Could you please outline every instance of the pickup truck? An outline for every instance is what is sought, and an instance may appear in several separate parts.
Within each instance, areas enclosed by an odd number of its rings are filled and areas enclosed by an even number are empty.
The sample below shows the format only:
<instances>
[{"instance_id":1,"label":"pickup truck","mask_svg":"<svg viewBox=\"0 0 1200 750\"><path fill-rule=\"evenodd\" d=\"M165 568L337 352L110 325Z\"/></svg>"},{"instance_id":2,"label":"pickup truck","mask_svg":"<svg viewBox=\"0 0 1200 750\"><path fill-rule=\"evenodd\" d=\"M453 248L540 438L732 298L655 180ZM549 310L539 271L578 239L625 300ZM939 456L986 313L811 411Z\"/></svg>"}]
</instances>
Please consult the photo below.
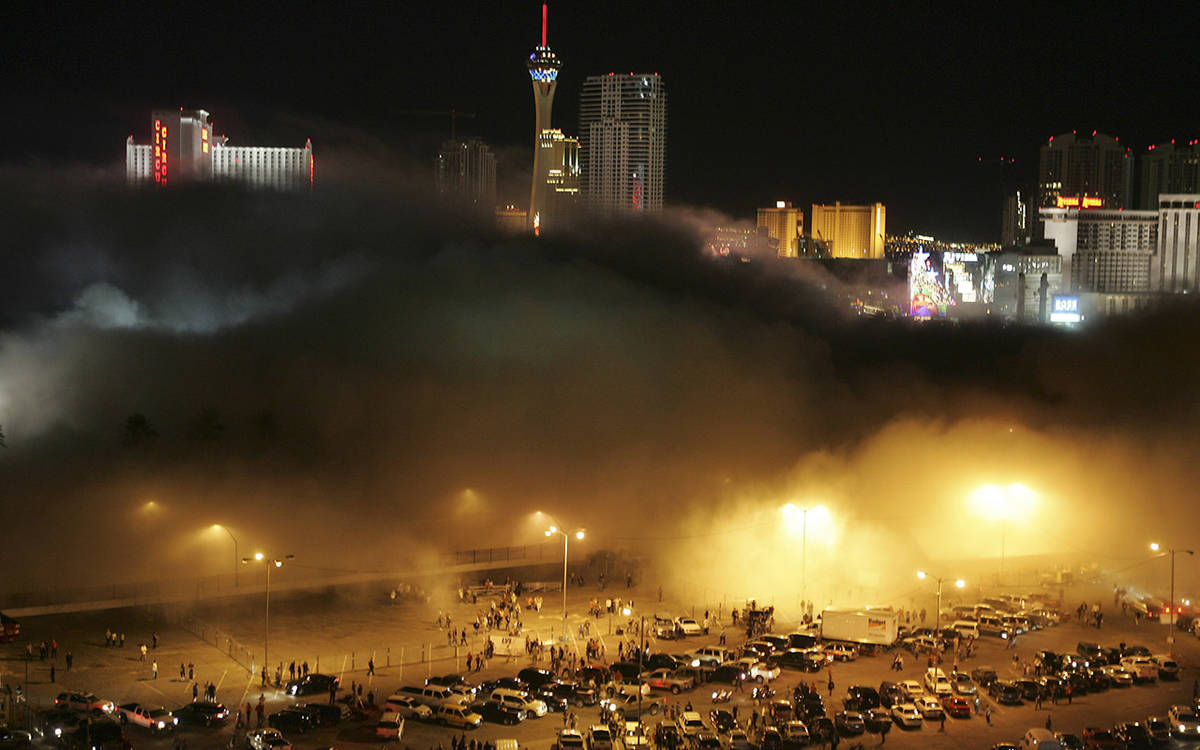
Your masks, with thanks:
<instances>
[{"instance_id":1,"label":"pickup truck","mask_svg":"<svg viewBox=\"0 0 1200 750\"><path fill-rule=\"evenodd\" d=\"M171 712L162 707L156 708L150 708L135 702L118 706L120 721L125 724L133 724L148 729L153 732L165 732L174 730L178 722Z\"/></svg>"},{"instance_id":2,"label":"pickup truck","mask_svg":"<svg viewBox=\"0 0 1200 750\"><path fill-rule=\"evenodd\" d=\"M673 694L678 694L683 690L690 690L696 686L693 677L679 675L673 670L662 668L641 674L641 680L652 689L661 690L668 690Z\"/></svg>"}]
</instances>

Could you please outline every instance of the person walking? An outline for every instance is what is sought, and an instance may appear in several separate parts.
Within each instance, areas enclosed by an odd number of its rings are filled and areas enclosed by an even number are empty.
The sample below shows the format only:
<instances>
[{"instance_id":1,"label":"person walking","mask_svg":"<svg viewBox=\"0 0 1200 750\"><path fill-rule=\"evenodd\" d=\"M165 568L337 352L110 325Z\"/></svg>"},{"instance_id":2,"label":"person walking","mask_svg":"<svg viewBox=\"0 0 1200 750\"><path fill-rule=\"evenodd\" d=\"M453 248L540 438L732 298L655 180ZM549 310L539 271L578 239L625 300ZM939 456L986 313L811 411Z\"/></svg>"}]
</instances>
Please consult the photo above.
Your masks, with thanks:
<instances>
[{"instance_id":1,"label":"person walking","mask_svg":"<svg viewBox=\"0 0 1200 750\"><path fill-rule=\"evenodd\" d=\"M368 670L367 672L368 676L375 676L375 665L372 657L368 661Z\"/></svg>"},{"instance_id":2,"label":"person walking","mask_svg":"<svg viewBox=\"0 0 1200 750\"><path fill-rule=\"evenodd\" d=\"M946 722L945 712L943 711L940 718L939 729L939 733L945 733L945 720Z\"/></svg>"},{"instance_id":3,"label":"person walking","mask_svg":"<svg viewBox=\"0 0 1200 750\"><path fill-rule=\"evenodd\" d=\"M139 648L139 652L140 656L139 660L144 662L146 658L147 653L147 649L146 644L142 643Z\"/></svg>"},{"instance_id":4,"label":"person walking","mask_svg":"<svg viewBox=\"0 0 1200 750\"><path fill-rule=\"evenodd\" d=\"M986 722L989 727L991 726L991 722L992 712L990 706L987 706L984 713Z\"/></svg>"},{"instance_id":5,"label":"person walking","mask_svg":"<svg viewBox=\"0 0 1200 750\"><path fill-rule=\"evenodd\" d=\"M153 648L157 650L159 642L159 637L156 631L152 633L152 640Z\"/></svg>"},{"instance_id":6,"label":"person walking","mask_svg":"<svg viewBox=\"0 0 1200 750\"><path fill-rule=\"evenodd\" d=\"M194 663L189 662L187 666L188 670L187 674L187 678L189 681L194 680Z\"/></svg>"},{"instance_id":7,"label":"person walking","mask_svg":"<svg viewBox=\"0 0 1200 750\"><path fill-rule=\"evenodd\" d=\"M255 708L257 721L257 726L260 727L263 725L265 709L265 696L261 693L258 702Z\"/></svg>"},{"instance_id":8,"label":"person walking","mask_svg":"<svg viewBox=\"0 0 1200 750\"><path fill-rule=\"evenodd\" d=\"M196 702L198 699L198 683L192 682L192 702Z\"/></svg>"},{"instance_id":9,"label":"person walking","mask_svg":"<svg viewBox=\"0 0 1200 750\"><path fill-rule=\"evenodd\" d=\"M1048 714L1045 723L1045 727L1047 731L1052 731L1052 714Z\"/></svg>"},{"instance_id":10,"label":"person walking","mask_svg":"<svg viewBox=\"0 0 1200 750\"><path fill-rule=\"evenodd\" d=\"M186 672L186 668L185 664L181 661L179 672L181 681L185 680Z\"/></svg>"},{"instance_id":11,"label":"person walking","mask_svg":"<svg viewBox=\"0 0 1200 750\"><path fill-rule=\"evenodd\" d=\"M834 681L832 677L832 673L830 672L827 685L828 691L829 696L832 696L835 686Z\"/></svg>"}]
</instances>

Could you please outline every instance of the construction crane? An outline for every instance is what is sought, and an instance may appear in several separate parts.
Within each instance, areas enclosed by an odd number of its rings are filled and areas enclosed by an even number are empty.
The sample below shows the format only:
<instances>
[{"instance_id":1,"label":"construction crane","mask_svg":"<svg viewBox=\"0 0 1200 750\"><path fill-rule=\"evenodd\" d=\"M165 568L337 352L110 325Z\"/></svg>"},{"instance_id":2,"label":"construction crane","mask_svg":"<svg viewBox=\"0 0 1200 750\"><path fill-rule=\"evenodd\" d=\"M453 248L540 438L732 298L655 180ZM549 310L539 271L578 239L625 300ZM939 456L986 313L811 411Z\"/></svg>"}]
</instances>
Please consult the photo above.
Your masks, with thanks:
<instances>
[{"instance_id":1,"label":"construction crane","mask_svg":"<svg viewBox=\"0 0 1200 750\"><path fill-rule=\"evenodd\" d=\"M432 110L416 109L400 110L400 114L404 114L416 116L429 116L444 117L449 116L451 127L451 141L456 140L456 120L461 117L464 118L475 119L478 115L473 112L461 112L453 108L446 110Z\"/></svg>"}]
</instances>

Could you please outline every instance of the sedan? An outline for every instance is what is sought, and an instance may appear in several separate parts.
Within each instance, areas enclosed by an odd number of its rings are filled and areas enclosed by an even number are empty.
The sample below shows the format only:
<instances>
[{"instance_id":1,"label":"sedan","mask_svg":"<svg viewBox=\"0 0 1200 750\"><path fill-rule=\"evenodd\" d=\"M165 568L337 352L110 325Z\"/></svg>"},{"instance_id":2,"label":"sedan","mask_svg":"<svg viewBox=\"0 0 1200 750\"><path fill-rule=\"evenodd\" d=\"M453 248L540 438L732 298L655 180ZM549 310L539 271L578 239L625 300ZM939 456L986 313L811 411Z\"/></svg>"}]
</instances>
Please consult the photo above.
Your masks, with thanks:
<instances>
[{"instance_id":1,"label":"sedan","mask_svg":"<svg viewBox=\"0 0 1200 750\"><path fill-rule=\"evenodd\" d=\"M841 734L850 735L858 735L864 733L866 728L864 718L860 712L854 711L843 711L836 714L834 718L835 726Z\"/></svg>"},{"instance_id":2,"label":"sedan","mask_svg":"<svg viewBox=\"0 0 1200 750\"><path fill-rule=\"evenodd\" d=\"M210 727L223 725L228 718L229 712L223 704L219 703L197 701L185 705L172 712L181 725L196 725Z\"/></svg>"},{"instance_id":3,"label":"sedan","mask_svg":"<svg viewBox=\"0 0 1200 750\"><path fill-rule=\"evenodd\" d=\"M710 722L714 729L719 733L727 733L738 727L737 723L730 711L722 709L713 709L709 715Z\"/></svg>"},{"instance_id":4,"label":"sedan","mask_svg":"<svg viewBox=\"0 0 1200 750\"><path fill-rule=\"evenodd\" d=\"M940 703L936 697L930 696L923 696L915 700L914 704L926 720L938 720L943 718L945 714Z\"/></svg>"},{"instance_id":5,"label":"sedan","mask_svg":"<svg viewBox=\"0 0 1200 750\"><path fill-rule=\"evenodd\" d=\"M339 679L333 676L316 673L311 673L301 678L290 681L286 684L285 692L291 696L315 694L327 694L338 685Z\"/></svg>"},{"instance_id":6,"label":"sedan","mask_svg":"<svg viewBox=\"0 0 1200 750\"><path fill-rule=\"evenodd\" d=\"M894 706L891 711L892 719L899 725L904 728L919 728L924 724L920 713L916 706L910 703L905 703Z\"/></svg>"},{"instance_id":7,"label":"sedan","mask_svg":"<svg viewBox=\"0 0 1200 750\"><path fill-rule=\"evenodd\" d=\"M471 710L480 715L483 721L494 724L511 725L518 724L526 718L525 713L521 710L488 701L472 703Z\"/></svg>"},{"instance_id":8,"label":"sedan","mask_svg":"<svg viewBox=\"0 0 1200 750\"><path fill-rule=\"evenodd\" d=\"M297 712L286 709L273 714L268 717L268 725L273 728L295 734L303 734L309 729L309 723L305 716Z\"/></svg>"},{"instance_id":9,"label":"sedan","mask_svg":"<svg viewBox=\"0 0 1200 750\"><path fill-rule=\"evenodd\" d=\"M802 649L789 649L773 656L772 661L780 667L788 669L795 669L807 672L814 672L820 670L826 661L823 653Z\"/></svg>"},{"instance_id":10,"label":"sedan","mask_svg":"<svg viewBox=\"0 0 1200 750\"><path fill-rule=\"evenodd\" d=\"M915 680L905 680L899 684L901 689L910 701L924 695L924 689L922 685Z\"/></svg>"},{"instance_id":11,"label":"sedan","mask_svg":"<svg viewBox=\"0 0 1200 750\"><path fill-rule=\"evenodd\" d=\"M1157 716L1151 716L1146 720L1145 725L1152 739L1158 744L1168 744L1171 736L1170 726L1165 717Z\"/></svg>"},{"instance_id":12,"label":"sedan","mask_svg":"<svg viewBox=\"0 0 1200 750\"><path fill-rule=\"evenodd\" d=\"M805 724L801 721L797 720L790 720L781 726L780 730L785 743L795 746L803 746L808 744L811 739L809 731Z\"/></svg>"},{"instance_id":13,"label":"sedan","mask_svg":"<svg viewBox=\"0 0 1200 750\"><path fill-rule=\"evenodd\" d=\"M1109 677L1111 684L1115 687L1128 687L1134 684L1134 675L1117 665L1111 665L1103 668L1104 673Z\"/></svg>"},{"instance_id":14,"label":"sedan","mask_svg":"<svg viewBox=\"0 0 1200 750\"><path fill-rule=\"evenodd\" d=\"M73 710L85 712L110 714L114 712L116 707L113 701L102 699L91 693L65 692L60 694L53 700L56 706Z\"/></svg>"},{"instance_id":15,"label":"sedan","mask_svg":"<svg viewBox=\"0 0 1200 750\"><path fill-rule=\"evenodd\" d=\"M965 698L959 695L942 697L942 707L945 713L954 718L970 718L972 712L970 702Z\"/></svg>"},{"instance_id":16,"label":"sedan","mask_svg":"<svg viewBox=\"0 0 1200 750\"><path fill-rule=\"evenodd\" d=\"M951 682L954 690L958 695L975 695L977 690L968 673L960 672L953 672L950 677Z\"/></svg>"},{"instance_id":17,"label":"sedan","mask_svg":"<svg viewBox=\"0 0 1200 750\"><path fill-rule=\"evenodd\" d=\"M677 629L681 629L684 634L688 636L697 636L703 634L703 630L699 623L693 618L687 616L682 618L676 618L675 623Z\"/></svg>"},{"instance_id":18,"label":"sedan","mask_svg":"<svg viewBox=\"0 0 1200 750\"><path fill-rule=\"evenodd\" d=\"M277 729L269 728L253 730L247 733L246 738L247 747L251 750L291 750L291 745Z\"/></svg>"}]
</instances>

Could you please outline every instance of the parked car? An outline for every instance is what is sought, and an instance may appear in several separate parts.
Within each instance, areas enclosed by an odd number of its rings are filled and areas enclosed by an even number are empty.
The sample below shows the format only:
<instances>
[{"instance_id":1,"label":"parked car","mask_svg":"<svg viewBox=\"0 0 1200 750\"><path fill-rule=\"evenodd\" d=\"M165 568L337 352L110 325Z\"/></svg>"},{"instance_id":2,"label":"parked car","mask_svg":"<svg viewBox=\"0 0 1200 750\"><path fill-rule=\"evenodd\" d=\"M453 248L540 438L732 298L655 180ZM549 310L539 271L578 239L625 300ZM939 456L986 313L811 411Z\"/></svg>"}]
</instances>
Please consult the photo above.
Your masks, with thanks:
<instances>
[{"instance_id":1,"label":"parked car","mask_svg":"<svg viewBox=\"0 0 1200 750\"><path fill-rule=\"evenodd\" d=\"M863 711L881 706L881 699L878 691L868 686L852 685L847 690L843 703L844 709L852 711Z\"/></svg>"},{"instance_id":2,"label":"parked car","mask_svg":"<svg viewBox=\"0 0 1200 750\"><path fill-rule=\"evenodd\" d=\"M585 745L583 737L579 731L572 729L561 729L557 731L556 741L552 746L552 750L585 750Z\"/></svg>"},{"instance_id":3,"label":"parked car","mask_svg":"<svg viewBox=\"0 0 1200 750\"><path fill-rule=\"evenodd\" d=\"M826 662L825 653L807 649L798 649L792 648L776 654L771 657L772 662L785 669L794 669L807 672L814 672L820 670Z\"/></svg>"},{"instance_id":4,"label":"parked car","mask_svg":"<svg viewBox=\"0 0 1200 750\"><path fill-rule=\"evenodd\" d=\"M387 697L383 707L384 712L396 712L403 718L413 718L421 720L431 719L433 712L431 708L410 695L404 694L398 694Z\"/></svg>"},{"instance_id":5,"label":"parked car","mask_svg":"<svg viewBox=\"0 0 1200 750\"><path fill-rule=\"evenodd\" d=\"M437 707L434 716L434 720L446 726L475 729L481 725L483 718L469 706L447 703Z\"/></svg>"},{"instance_id":6,"label":"parked car","mask_svg":"<svg viewBox=\"0 0 1200 750\"><path fill-rule=\"evenodd\" d=\"M285 688L286 694L292 696L316 694L328 694L340 682L338 677L317 673L311 673L305 676L288 682Z\"/></svg>"},{"instance_id":7,"label":"parked car","mask_svg":"<svg viewBox=\"0 0 1200 750\"><path fill-rule=\"evenodd\" d=\"M1019 688L1011 682L1002 680L997 680L989 685L988 690L990 696L1000 703L1005 704L1016 705L1022 702L1021 692Z\"/></svg>"},{"instance_id":8,"label":"parked car","mask_svg":"<svg viewBox=\"0 0 1200 750\"><path fill-rule=\"evenodd\" d=\"M911 703L903 703L892 706L891 714L894 721L903 728L920 728L923 724L923 720L919 711L915 705Z\"/></svg>"},{"instance_id":9,"label":"parked car","mask_svg":"<svg viewBox=\"0 0 1200 750\"><path fill-rule=\"evenodd\" d=\"M942 697L941 702L942 707L945 713L950 716L956 718L969 718L972 714L971 704L967 699L960 695L948 695Z\"/></svg>"},{"instance_id":10,"label":"parked car","mask_svg":"<svg viewBox=\"0 0 1200 750\"><path fill-rule=\"evenodd\" d=\"M285 709L268 716L268 726L291 734L303 734L308 730L309 724L308 719L298 712Z\"/></svg>"},{"instance_id":11,"label":"parked car","mask_svg":"<svg viewBox=\"0 0 1200 750\"><path fill-rule=\"evenodd\" d=\"M989 666L981 666L971 671L971 677L977 685L984 688L988 688L991 684L999 678L995 669Z\"/></svg>"},{"instance_id":12,"label":"parked car","mask_svg":"<svg viewBox=\"0 0 1200 750\"><path fill-rule=\"evenodd\" d=\"M1083 750L1084 746L1082 740L1076 735L1072 733L1055 733L1054 737L1060 744L1064 750Z\"/></svg>"},{"instance_id":13,"label":"parked car","mask_svg":"<svg viewBox=\"0 0 1200 750\"><path fill-rule=\"evenodd\" d=\"M532 688L535 688L545 684L554 682L556 678L555 674L548 670L529 667L520 670L517 674L517 678L524 682Z\"/></svg>"},{"instance_id":14,"label":"parked car","mask_svg":"<svg viewBox=\"0 0 1200 750\"><path fill-rule=\"evenodd\" d=\"M584 734L586 746L590 750L612 750L612 736L610 730L605 725L592 725Z\"/></svg>"},{"instance_id":15,"label":"parked car","mask_svg":"<svg viewBox=\"0 0 1200 750\"><path fill-rule=\"evenodd\" d=\"M681 630L685 636L697 636L703 634L703 629L699 623L692 617L681 617L675 618L674 623L677 630Z\"/></svg>"},{"instance_id":16,"label":"parked car","mask_svg":"<svg viewBox=\"0 0 1200 750\"><path fill-rule=\"evenodd\" d=\"M1159 679L1166 680L1175 680L1179 679L1179 666L1177 662L1168 655L1162 654L1151 656L1152 661L1157 665Z\"/></svg>"},{"instance_id":17,"label":"parked car","mask_svg":"<svg viewBox=\"0 0 1200 750\"><path fill-rule=\"evenodd\" d=\"M863 716L859 711L843 711L836 714L834 718L835 726L839 732L849 735L856 735L864 733L866 728Z\"/></svg>"},{"instance_id":18,"label":"parked car","mask_svg":"<svg viewBox=\"0 0 1200 750\"><path fill-rule=\"evenodd\" d=\"M975 695L977 690L968 673L960 672L952 672L949 678L955 693L961 695Z\"/></svg>"},{"instance_id":19,"label":"parked car","mask_svg":"<svg viewBox=\"0 0 1200 750\"><path fill-rule=\"evenodd\" d=\"M776 679L781 674L781 668L776 665L770 665L764 661L758 660L752 657L746 657L734 662L743 669L747 675L747 679L752 680L760 684Z\"/></svg>"},{"instance_id":20,"label":"parked car","mask_svg":"<svg viewBox=\"0 0 1200 750\"><path fill-rule=\"evenodd\" d=\"M801 720L793 719L779 727L784 743L793 746L802 747L808 744L811 740L811 736L807 727Z\"/></svg>"},{"instance_id":21,"label":"parked car","mask_svg":"<svg viewBox=\"0 0 1200 750\"><path fill-rule=\"evenodd\" d=\"M1168 712L1168 719L1170 723L1172 736L1179 739L1191 740L1200 738L1200 715L1192 706L1184 705L1172 705Z\"/></svg>"},{"instance_id":22,"label":"parked car","mask_svg":"<svg viewBox=\"0 0 1200 750\"><path fill-rule=\"evenodd\" d=\"M1096 727L1087 727L1084 731L1082 737L1085 748L1092 750L1122 750L1122 744L1111 731Z\"/></svg>"},{"instance_id":23,"label":"parked car","mask_svg":"<svg viewBox=\"0 0 1200 750\"><path fill-rule=\"evenodd\" d=\"M305 709L314 712L317 717L317 722L319 726L324 727L334 726L340 723L341 720L349 716L349 712L348 707L343 704L307 703L300 705Z\"/></svg>"},{"instance_id":24,"label":"parked car","mask_svg":"<svg viewBox=\"0 0 1200 750\"><path fill-rule=\"evenodd\" d=\"M911 701L924 694L924 689L920 683L915 680L905 680L900 683L900 687L907 698Z\"/></svg>"},{"instance_id":25,"label":"parked car","mask_svg":"<svg viewBox=\"0 0 1200 750\"><path fill-rule=\"evenodd\" d=\"M889 731L892 724L892 719L888 710L880 708L866 710L863 713L864 722L867 732L875 734L885 734Z\"/></svg>"},{"instance_id":26,"label":"parked car","mask_svg":"<svg viewBox=\"0 0 1200 750\"><path fill-rule=\"evenodd\" d=\"M641 681L652 689L665 690L677 695L684 690L691 690L696 686L693 677L679 675L673 670L664 668L643 673L640 677Z\"/></svg>"},{"instance_id":27,"label":"parked car","mask_svg":"<svg viewBox=\"0 0 1200 750\"><path fill-rule=\"evenodd\" d=\"M223 704L212 702L196 701L185 705L177 709L172 713L181 725L186 725L210 727L223 725L229 717L229 712Z\"/></svg>"},{"instance_id":28,"label":"parked car","mask_svg":"<svg viewBox=\"0 0 1200 750\"><path fill-rule=\"evenodd\" d=\"M744 669L738 663L730 663L719 666L710 673L710 681L721 684L735 685L744 682L747 677Z\"/></svg>"},{"instance_id":29,"label":"parked car","mask_svg":"<svg viewBox=\"0 0 1200 750\"><path fill-rule=\"evenodd\" d=\"M246 738L247 747L251 750L291 750L291 745L277 729L269 728L254 729L247 733Z\"/></svg>"},{"instance_id":30,"label":"parked car","mask_svg":"<svg viewBox=\"0 0 1200 750\"><path fill-rule=\"evenodd\" d=\"M398 741L402 738L405 720L396 712L385 712L381 714L376 726L376 737L387 739L393 739Z\"/></svg>"},{"instance_id":31,"label":"parked car","mask_svg":"<svg viewBox=\"0 0 1200 750\"><path fill-rule=\"evenodd\" d=\"M484 722L505 725L517 725L526 718L525 712L511 707L488 701L477 701L471 705L471 710L480 715Z\"/></svg>"},{"instance_id":32,"label":"parked car","mask_svg":"<svg viewBox=\"0 0 1200 750\"><path fill-rule=\"evenodd\" d=\"M723 709L718 709L714 708L709 714L709 720L711 725L719 734L727 732L737 728L738 724L734 718L731 711Z\"/></svg>"},{"instance_id":33,"label":"parked car","mask_svg":"<svg viewBox=\"0 0 1200 750\"><path fill-rule=\"evenodd\" d=\"M922 715L924 719L931 720L939 720L945 715L941 704L937 698L933 696L926 695L916 699L914 703Z\"/></svg>"},{"instance_id":34,"label":"parked car","mask_svg":"<svg viewBox=\"0 0 1200 750\"><path fill-rule=\"evenodd\" d=\"M1114 727L1114 733L1123 746L1124 750L1150 750L1154 744L1153 740L1145 725L1139 722L1134 721L1121 723Z\"/></svg>"},{"instance_id":35,"label":"parked car","mask_svg":"<svg viewBox=\"0 0 1200 750\"><path fill-rule=\"evenodd\" d=\"M1153 741L1157 744L1164 745L1169 743L1171 738L1171 727L1166 718L1159 716L1151 716L1146 719L1145 726Z\"/></svg>"}]
</instances>

